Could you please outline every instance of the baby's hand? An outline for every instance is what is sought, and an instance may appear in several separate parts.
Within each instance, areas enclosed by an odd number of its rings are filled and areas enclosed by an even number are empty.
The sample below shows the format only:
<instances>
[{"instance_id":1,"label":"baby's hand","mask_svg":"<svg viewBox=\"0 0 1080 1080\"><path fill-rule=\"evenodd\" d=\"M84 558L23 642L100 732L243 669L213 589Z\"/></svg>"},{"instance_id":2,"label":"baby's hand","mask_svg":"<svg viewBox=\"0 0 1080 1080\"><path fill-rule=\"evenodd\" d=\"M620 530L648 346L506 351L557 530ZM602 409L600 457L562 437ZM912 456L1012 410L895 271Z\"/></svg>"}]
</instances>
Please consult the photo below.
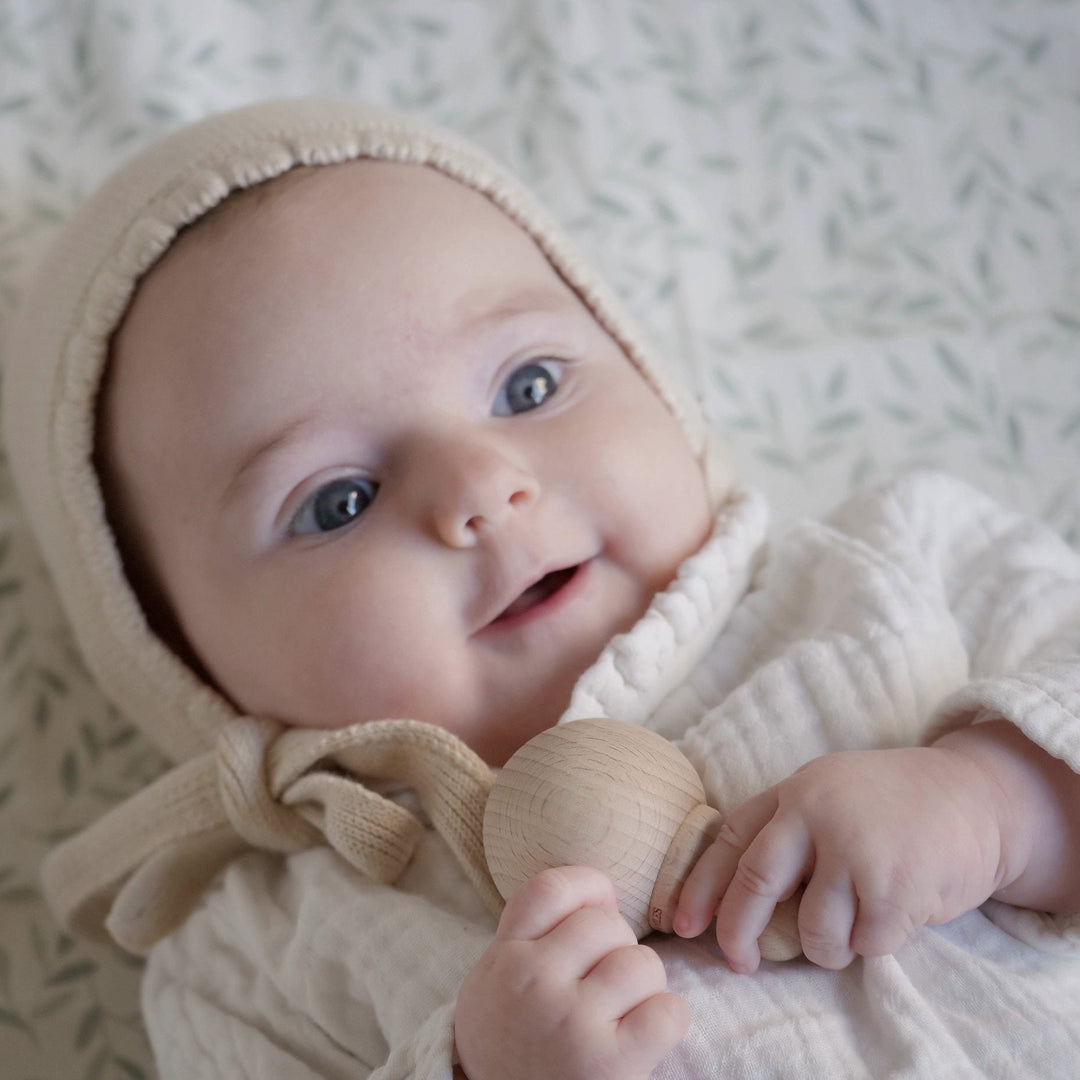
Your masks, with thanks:
<instances>
[{"instance_id":1,"label":"baby's hand","mask_svg":"<svg viewBox=\"0 0 1080 1080\"><path fill-rule=\"evenodd\" d=\"M494 941L461 985L455 1020L455 1036L462 1068L470 1080L523 1080L558 1077L562 1080L643 1080L684 1035L690 1018L684 1000L666 991L666 974L655 951L639 943L619 912L611 882L600 872L582 867L565 867L539 873L514 894L505 908Z\"/></svg>"},{"instance_id":2,"label":"baby's hand","mask_svg":"<svg viewBox=\"0 0 1080 1080\"><path fill-rule=\"evenodd\" d=\"M737 807L687 877L675 915L675 932L689 938L702 933L716 914L716 938L730 967L737 972L754 972L760 959L757 942L777 902L793 895L801 884L807 884L797 915L803 951L810 960L826 968L842 969L856 957L895 953L918 926L943 923L983 903L1002 882L1002 849L994 791L986 773L966 756L936 745L932 747L832 753L811 761L781 783Z\"/></svg>"}]
</instances>

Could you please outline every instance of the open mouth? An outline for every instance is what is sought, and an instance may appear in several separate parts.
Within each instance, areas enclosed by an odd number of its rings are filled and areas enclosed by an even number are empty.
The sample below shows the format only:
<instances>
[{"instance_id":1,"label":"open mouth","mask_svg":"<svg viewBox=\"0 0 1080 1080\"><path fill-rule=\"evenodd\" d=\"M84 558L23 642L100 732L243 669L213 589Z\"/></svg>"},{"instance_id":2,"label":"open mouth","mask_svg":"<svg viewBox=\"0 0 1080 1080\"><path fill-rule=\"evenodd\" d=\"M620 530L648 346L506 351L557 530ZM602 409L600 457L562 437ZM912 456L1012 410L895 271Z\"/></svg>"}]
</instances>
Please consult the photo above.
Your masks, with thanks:
<instances>
[{"instance_id":1,"label":"open mouth","mask_svg":"<svg viewBox=\"0 0 1080 1080\"><path fill-rule=\"evenodd\" d=\"M533 610L553 597L568 585L580 568L580 564L550 572L525 590L494 620L492 626L500 623Z\"/></svg>"}]
</instances>

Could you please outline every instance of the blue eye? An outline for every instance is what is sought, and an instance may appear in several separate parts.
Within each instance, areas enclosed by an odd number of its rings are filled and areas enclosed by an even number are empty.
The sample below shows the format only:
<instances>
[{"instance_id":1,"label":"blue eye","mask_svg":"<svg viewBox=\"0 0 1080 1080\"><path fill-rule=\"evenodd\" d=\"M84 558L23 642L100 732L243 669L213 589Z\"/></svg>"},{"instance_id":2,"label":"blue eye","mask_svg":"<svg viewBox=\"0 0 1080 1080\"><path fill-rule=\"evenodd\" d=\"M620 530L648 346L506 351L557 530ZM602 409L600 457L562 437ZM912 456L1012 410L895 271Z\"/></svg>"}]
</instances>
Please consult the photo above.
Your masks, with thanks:
<instances>
[{"instance_id":1,"label":"blue eye","mask_svg":"<svg viewBox=\"0 0 1080 1080\"><path fill-rule=\"evenodd\" d=\"M512 371L500 387L493 408L494 414L498 416L513 415L538 408L554 395L558 387L561 371L554 361L531 361Z\"/></svg>"},{"instance_id":2,"label":"blue eye","mask_svg":"<svg viewBox=\"0 0 1080 1080\"><path fill-rule=\"evenodd\" d=\"M331 481L321 487L305 500L290 523L289 532L295 536L334 531L352 523L364 512L374 499L378 485L371 481L360 477L343 477Z\"/></svg>"}]
</instances>

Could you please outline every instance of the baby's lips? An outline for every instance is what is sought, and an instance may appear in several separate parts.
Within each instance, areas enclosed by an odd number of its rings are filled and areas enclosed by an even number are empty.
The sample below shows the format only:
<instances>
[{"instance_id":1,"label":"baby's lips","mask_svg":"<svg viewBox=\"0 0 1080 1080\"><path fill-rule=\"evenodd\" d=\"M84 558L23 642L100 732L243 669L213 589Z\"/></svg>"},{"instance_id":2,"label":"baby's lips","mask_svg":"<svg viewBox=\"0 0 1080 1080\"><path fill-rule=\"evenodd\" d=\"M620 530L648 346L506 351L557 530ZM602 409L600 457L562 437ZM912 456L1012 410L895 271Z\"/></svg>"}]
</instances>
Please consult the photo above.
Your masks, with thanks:
<instances>
[{"instance_id":1,"label":"baby's lips","mask_svg":"<svg viewBox=\"0 0 1080 1080\"><path fill-rule=\"evenodd\" d=\"M529 610L552 596L576 577L578 571L584 567L590 558L564 558L546 560L499 558L499 553L494 551L491 565L487 570L478 602L473 606L474 616L471 621L476 633L481 633Z\"/></svg>"},{"instance_id":2,"label":"baby's lips","mask_svg":"<svg viewBox=\"0 0 1080 1080\"><path fill-rule=\"evenodd\" d=\"M537 581L530 585L497 616L493 622L497 622L525 612L553 595L569 582L579 568L575 565L547 573Z\"/></svg>"}]
</instances>

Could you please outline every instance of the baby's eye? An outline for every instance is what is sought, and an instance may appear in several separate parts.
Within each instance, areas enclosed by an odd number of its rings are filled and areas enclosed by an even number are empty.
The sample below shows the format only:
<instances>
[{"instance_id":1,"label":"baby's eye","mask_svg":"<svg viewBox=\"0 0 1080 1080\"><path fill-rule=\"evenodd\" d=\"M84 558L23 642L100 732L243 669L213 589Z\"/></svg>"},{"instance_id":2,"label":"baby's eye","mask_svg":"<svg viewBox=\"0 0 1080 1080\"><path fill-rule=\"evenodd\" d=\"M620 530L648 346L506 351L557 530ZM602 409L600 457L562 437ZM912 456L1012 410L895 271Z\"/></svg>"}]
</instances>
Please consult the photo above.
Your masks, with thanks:
<instances>
[{"instance_id":1,"label":"baby's eye","mask_svg":"<svg viewBox=\"0 0 1080 1080\"><path fill-rule=\"evenodd\" d=\"M493 413L497 416L513 415L537 408L555 394L561 375L561 369L555 361L529 361L511 372L499 388L493 407Z\"/></svg>"},{"instance_id":2,"label":"baby's eye","mask_svg":"<svg viewBox=\"0 0 1080 1080\"><path fill-rule=\"evenodd\" d=\"M362 477L341 477L325 484L306 499L292 519L289 528L290 535L296 536L336 530L348 525L359 517L374 499L378 485Z\"/></svg>"}]
</instances>

